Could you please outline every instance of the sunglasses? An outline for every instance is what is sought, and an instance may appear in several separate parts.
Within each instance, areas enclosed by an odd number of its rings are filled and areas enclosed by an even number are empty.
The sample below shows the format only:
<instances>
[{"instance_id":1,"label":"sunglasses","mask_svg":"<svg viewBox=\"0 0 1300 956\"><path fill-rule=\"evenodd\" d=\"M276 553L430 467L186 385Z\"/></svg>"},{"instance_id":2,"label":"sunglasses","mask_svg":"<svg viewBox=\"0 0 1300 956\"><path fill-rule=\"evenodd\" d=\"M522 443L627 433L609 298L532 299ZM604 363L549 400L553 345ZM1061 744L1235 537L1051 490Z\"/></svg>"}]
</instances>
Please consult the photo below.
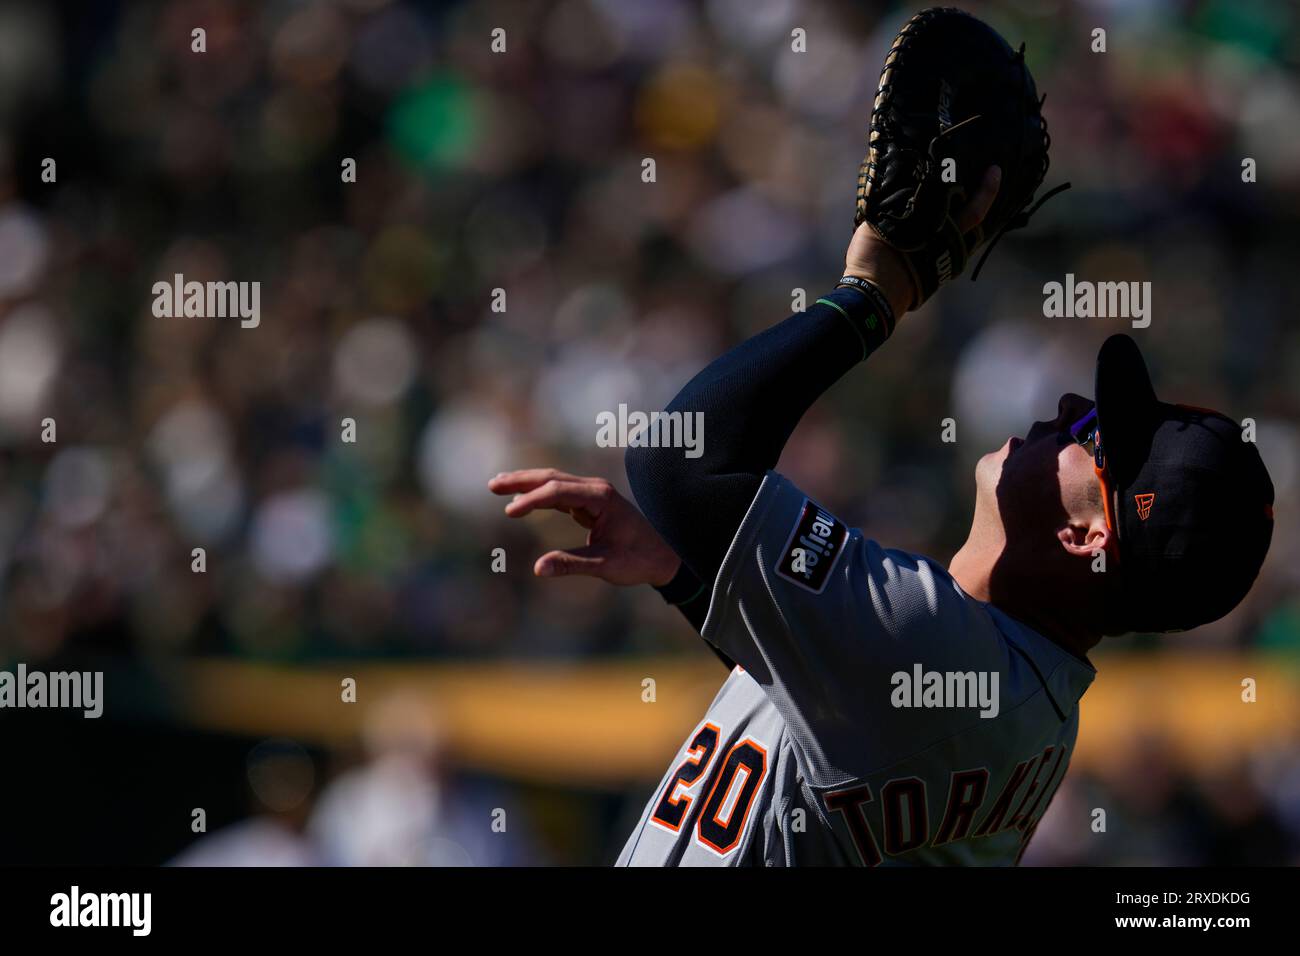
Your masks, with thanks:
<instances>
[{"instance_id":1,"label":"sunglasses","mask_svg":"<svg viewBox=\"0 0 1300 956\"><path fill-rule=\"evenodd\" d=\"M1106 460L1100 432L1097 421L1097 411L1095 406L1069 428L1073 439L1087 450L1093 459L1094 467L1101 489L1105 518L1108 529L1118 534L1112 508L1112 491L1106 468Z\"/></svg>"}]
</instances>

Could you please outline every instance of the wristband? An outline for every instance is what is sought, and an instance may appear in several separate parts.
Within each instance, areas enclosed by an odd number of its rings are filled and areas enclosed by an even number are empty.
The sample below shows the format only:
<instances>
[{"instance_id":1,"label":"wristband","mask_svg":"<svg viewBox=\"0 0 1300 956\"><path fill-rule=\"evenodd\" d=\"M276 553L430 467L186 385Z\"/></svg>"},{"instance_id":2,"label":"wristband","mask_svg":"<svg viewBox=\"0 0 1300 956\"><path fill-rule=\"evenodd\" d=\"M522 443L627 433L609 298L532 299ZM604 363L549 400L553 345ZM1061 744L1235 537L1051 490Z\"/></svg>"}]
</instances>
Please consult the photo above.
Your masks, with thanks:
<instances>
[{"instance_id":1,"label":"wristband","mask_svg":"<svg viewBox=\"0 0 1300 956\"><path fill-rule=\"evenodd\" d=\"M861 360L865 360L886 341L890 333L889 325L885 317L887 313L875 304L875 299L859 288L851 286L842 286L836 288L826 295L816 300L816 304L831 307L843 317L862 346Z\"/></svg>"},{"instance_id":2,"label":"wristband","mask_svg":"<svg viewBox=\"0 0 1300 956\"><path fill-rule=\"evenodd\" d=\"M844 275L837 284L837 288L851 288L864 294L884 323L887 337L893 333L895 323L895 319L892 308L883 292L871 281L858 276Z\"/></svg>"}]
</instances>

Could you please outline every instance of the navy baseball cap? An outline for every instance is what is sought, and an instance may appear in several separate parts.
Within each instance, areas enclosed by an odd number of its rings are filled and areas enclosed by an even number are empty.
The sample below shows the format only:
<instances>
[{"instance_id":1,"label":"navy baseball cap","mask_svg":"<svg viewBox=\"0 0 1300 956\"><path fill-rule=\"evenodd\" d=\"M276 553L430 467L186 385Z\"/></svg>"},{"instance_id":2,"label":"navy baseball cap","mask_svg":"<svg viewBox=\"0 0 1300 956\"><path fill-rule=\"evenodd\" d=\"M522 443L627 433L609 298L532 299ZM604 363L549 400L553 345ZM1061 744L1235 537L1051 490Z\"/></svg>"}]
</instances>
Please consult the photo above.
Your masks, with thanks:
<instances>
[{"instance_id":1,"label":"navy baseball cap","mask_svg":"<svg viewBox=\"0 0 1300 956\"><path fill-rule=\"evenodd\" d=\"M1138 345L1128 335L1116 334L1105 340L1097 357L1095 395L1100 452L1114 499L1112 512L1118 543L1124 606L1123 623L1132 631L1162 632L1186 630L1223 617L1245 597L1258 574L1272 537L1274 488L1254 443L1243 439L1241 425L1217 411L1158 401Z\"/></svg>"}]
</instances>

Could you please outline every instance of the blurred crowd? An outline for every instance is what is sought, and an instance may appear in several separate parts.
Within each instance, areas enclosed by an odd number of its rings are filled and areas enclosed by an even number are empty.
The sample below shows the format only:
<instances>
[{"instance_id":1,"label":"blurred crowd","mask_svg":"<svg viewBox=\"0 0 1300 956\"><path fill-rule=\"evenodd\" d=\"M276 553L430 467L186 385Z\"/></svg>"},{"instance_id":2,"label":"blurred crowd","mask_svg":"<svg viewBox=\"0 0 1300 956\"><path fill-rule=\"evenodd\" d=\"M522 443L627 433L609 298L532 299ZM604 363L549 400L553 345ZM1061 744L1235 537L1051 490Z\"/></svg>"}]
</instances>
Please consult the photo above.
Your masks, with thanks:
<instances>
[{"instance_id":1,"label":"blurred crowd","mask_svg":"<svg viewBox=\"0 0 1300 956\"><path fill-rule=\"evenodd\" d=\"M538 844L528 814L516 812L518 801L490 782L466 780L448 760L438 726L420 700L393 696L372 712L355 753L335 755L327 767L295 741L283 738L266 739L249 750L245 766L248 816L235 822L204 830L170 863L181 866L498 866L537 864L550 861Z\"/></svg>"},{"instance_id":2,"label":"blurred crowd","mask_svg":"<svg viewBox=\"0 0 1300 956\"><path fill-rule=\"evenodd\" d=\"M1137 729L1117 760L1096 769L1071 768L1024 854L1023 866L1300 866L1300 750L1270 746L1220 765L1194 767L1172 755L1166 741Z\"/></svg>"},{"instance_id":3,"label":"blurred crowd","mask_svg":"<svg viewBox=\"0 0 1300 956\"><path fill-rule=\"evenodd\" d=\"M581 540L564 518L508 523L484 482L503 468L551 465L625 484L620 450L596 447L596 414L619 408L657 410L711 357L833 286L851 229L853 191L881 61L912 7L830 0L490 0L437 4L358 0L263 4L201 0L83 5L67 0L0 7L0 657L37 661L86 650L160 662L208 653L290 661L363 656L587 658L693 648L697 638L650 593L571 583L539 587L527 570L542 551ZM1044 186L1073 183L992 255L977 284L962 278L905 321L886 352L836 387L802 423L781 464L796 482L881 542L947 559L966 534L976 458L1054 412L1061 391L1089 394L1095 348L1114 330L1137 336L1163 395L1252 419L1281 503L1294 499L1300 474L1300 334L1292 262L1300 183L1300 13L1288 2L964 3L1026 49L1050 122L1053 161ZM1252 597L1229 618L1188 635L1118 639L1106 653L1198 648L1300 651L1300 532L1294 510L1280 506L1272 553ZM1267 813L1296 846L1300 797L1239 774L1245 793L1193 783L1171 767L1167 786L1134 797L1172 827ZM1045 319L1041 286L1069 274L1100 281L1151 281L1152 326L1132 331L1124 319ZM155 318L151 287L180 273L188 280L260 281L262 320ZM391 778L381 761L368 779L337 780L314 831ZM1114 782L1072 779L1062 802ZM1047 839L1042 859L1070 859L1069 840ZM1133 846L1148 861L1178 862L1177 851ZM505 549L508 573L491 572L493 548ZM951 417L958 441L939 440Z\"/></svg>"}]
</instances>

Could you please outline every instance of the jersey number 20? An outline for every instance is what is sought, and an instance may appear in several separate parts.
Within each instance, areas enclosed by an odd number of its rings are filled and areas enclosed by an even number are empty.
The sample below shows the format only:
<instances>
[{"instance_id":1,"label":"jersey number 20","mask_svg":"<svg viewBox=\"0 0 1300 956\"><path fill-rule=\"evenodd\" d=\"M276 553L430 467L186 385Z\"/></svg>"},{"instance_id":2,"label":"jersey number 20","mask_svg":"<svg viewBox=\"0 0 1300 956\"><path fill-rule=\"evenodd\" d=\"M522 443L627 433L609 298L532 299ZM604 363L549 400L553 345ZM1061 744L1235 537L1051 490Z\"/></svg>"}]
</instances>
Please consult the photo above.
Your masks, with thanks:
<instances>
[{"instance_id":1,"label":"jersey number 20","mask_svg":"<svg viewBox=\"0 0 1300 956\"><path fill-rule=\"evenodd\" d=\"M679 832L696 798L680 791L690 790L702 778L707 778L700 791L709 793L695 819L695 840L705 846L724 856L737 847L744 831L754 799L761 786L767 770L767 750L750 737L734 744L721 760L714 762L722 732L716 725L705 723L692 740L685 759L671 777L651 818L653 822L674 832Z\"/></svg>"}]
</instances>

